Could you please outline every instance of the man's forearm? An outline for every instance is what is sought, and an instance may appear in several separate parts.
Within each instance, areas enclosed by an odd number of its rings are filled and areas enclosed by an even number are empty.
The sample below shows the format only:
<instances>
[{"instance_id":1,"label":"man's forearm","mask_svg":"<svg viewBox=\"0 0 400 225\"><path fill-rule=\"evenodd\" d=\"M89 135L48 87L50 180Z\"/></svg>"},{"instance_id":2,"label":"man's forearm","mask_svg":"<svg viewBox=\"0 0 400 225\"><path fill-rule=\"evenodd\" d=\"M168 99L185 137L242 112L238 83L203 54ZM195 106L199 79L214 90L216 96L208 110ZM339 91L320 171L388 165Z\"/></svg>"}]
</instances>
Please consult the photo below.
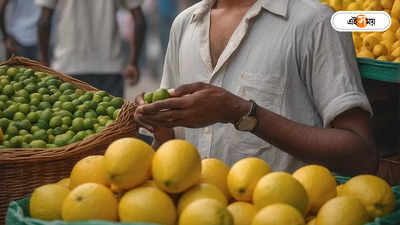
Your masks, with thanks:
<instances>
[{"instance_id":1,"label":"man's forearm","mask_svg":"<svg viewBox=\"0 0 400 225\"><path fill-rule=\"evenodd\" d=\"M140 7L135 9L131 12L134 22L134 33L133 37L131 41L130 58L129 64L133 65L137 65L139 58L140 53L143 45L146 29L146 25L144 16L141 8Z\"/></svg>"},{"instance_id":2,"label":"man's forearm","mask_svg":"<svg viewBox=\"0 0 400 225\"><path fill-rule=\"evenodd\" d=\"M377 154L374 148L373 140L367 140L351 130L333 128L329 129L319 128L303 125L287 119L268 110L259 107L257 110L257 115L259 123L255 131L256 135L299 159L309 163L316 163L324 165L336 172L346 174L371 173L375 173L377 168Z\"/></svg>"},{"instance_id":3,"label":"man's forearm","mask_svg":"<svg viewBox=\"0 0 400 225\"><path fill-rule=\"evenodd\" d=\"M43 6L41 15L38 24L38 35L39 41L40 59L41 63L47 65L49 64L49 52L50 44L51 24L51 18L53 13L53 9L44 8Z\"/></svg>"}]
</instances>

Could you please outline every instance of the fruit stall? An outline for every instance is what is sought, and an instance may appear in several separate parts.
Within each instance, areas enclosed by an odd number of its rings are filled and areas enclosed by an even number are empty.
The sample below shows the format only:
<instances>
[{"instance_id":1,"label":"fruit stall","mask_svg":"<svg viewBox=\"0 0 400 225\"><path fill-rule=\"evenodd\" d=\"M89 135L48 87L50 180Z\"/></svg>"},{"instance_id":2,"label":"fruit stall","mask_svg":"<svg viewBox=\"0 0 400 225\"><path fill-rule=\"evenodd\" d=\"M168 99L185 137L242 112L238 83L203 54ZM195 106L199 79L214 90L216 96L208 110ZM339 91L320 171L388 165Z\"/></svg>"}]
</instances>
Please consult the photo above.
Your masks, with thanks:
<instances>
[{"instance_id":1,"label":"fruit stall","mask_svg":"<svg viewBox=\"0 0 400 225\"><path fill-rule=\"evenodd\" d=\"M351 10L385 11L391 15L392 25L387 31L378 33L364 32L353 33L353 40L364 87L374 111L372 126L381 159L378 174L343 177L320 165L307 165L290 174L282 171L273 171L265 161L257 158L244 158L230 167L218 159L201 159L195 146L184 140L171 140L154 149L138 138L138 127L133 117L136 106L129 101L116 97L69 76L22 57L14 57L0 64L0 224L13 225L117 225L293 225L400 225L400 6L400 0L321 0L336 11ZM168 98L168 91L160 89L143 96L146 104Z\"/></svg>"}]
</instances>

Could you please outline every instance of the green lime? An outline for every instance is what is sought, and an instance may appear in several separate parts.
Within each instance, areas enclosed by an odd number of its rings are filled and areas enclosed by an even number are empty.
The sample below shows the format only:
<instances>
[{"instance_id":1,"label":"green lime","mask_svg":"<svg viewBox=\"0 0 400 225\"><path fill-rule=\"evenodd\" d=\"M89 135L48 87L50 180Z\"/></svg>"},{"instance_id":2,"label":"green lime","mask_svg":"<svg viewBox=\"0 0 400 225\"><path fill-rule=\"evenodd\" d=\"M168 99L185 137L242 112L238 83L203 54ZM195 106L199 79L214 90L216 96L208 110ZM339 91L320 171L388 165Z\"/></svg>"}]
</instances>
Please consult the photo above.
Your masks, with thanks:
<instances>
[{"instance_id":1,"label":"green lime","mask_svg":"<svg viewBox=\"0 0 400 225\"><path fill-rule=\"evenodd\" d=\"M108 121L109 120L103 117L98 119L100 125L105 126Z\"/></svg>"},{"instance_id":2,"label":"green lime","mask_svg":"<svg viewBox=\"0 0 400 225\"><path fill-rule=\"evenodd\" d=\"M25 86L29 84L33 84L37 82L36 81L35 77L30 77L22 81Z\"/></svg>"},{"instance_id":3,"label":"green lime","mask_svg":"<svg viewBox=\"0 0 400 225\"><path fill-rule=\"evenodd\" d=\"M48 109L44 110L40 113L40 119L47 121L49 121L51 119L53 112L52 114L52 110Z\"/></svg>"},{"instance_id":4,"label":"green lime","mask_svg":"<svg viewBox=\"0 0 400 225\"><path fill-rule=\"evenodd\" d=\"M76 110L74 114L73 114L75 118L84 117L85 112L81 111L82 110L77 110L77 112Z\"/></svg>"},{"instance_id":5,"label":"green lime","mask_svg":"<svg viewBox=\"0 0 400 225\"><path fill-rule=\"evenodd\" d=\"M13 120L16 121L20 121L24 119L25 119L25 114L21 112L16 112L13 117Z\"/></svg>"},{"instance_id":6,"label":"green lime","mask_svg":"<svg viewBox=\"0 0 400 225\"><path fill-rule=\"evenodd\" d=\"M9 82L8 78L2 78L0 81L0 83L3 87L8 84L9 84Z\"/></svg>"},{"instance_id":7,"label":"green lime","mask_svg":"<svg viewBox=\"0 0 400 225\"><path fill-rule=\"evenodd\" d=\"M33 138L32 134L27 134L23 136L23 142L26 143L30 143L33 139Z\"/></svg>"},{"instance_id":8,"label":"green lime","mask_svg":"<svg viewBox=\"0 0 400 225\"><path fill-rule=\"evenodd\" d=\"M19 112L21 112L25 114L28 114L30 112L30 108L29 104L22 104L20 105L19 106Z\"/></svg>"},{"instance_id":9,"label":"green lime","mask_svg":"<svg viewBox=\"0 0 400 225\"><path fill-rule=\"evenodd\" d=\"M48 135L48 143L54 143L55 137L53 134L49 134L51 135Z\"/></svg>"},{"instance_id":10,"label":"green lime","mask_svg":"<svg viewBox=\"0 0 400 225\"><path fill-rule=\"evenodd\" d=\"M97 115L106 115L107 113L106 108L104 106L100 105L98 107L97 105L96 111Z\"/></svg>"},{"instance_id":11,"label":"green lime","mask_svg":"<svg viewBox=\"0 0 400 225\"><path fill-rule=\"evenodd\" d=\"M50 129L47 129L46 133L49 135L54 135L54 129L52 128L48 128Z\"/></svg>"},{"instance_id":12,"label":"green lime","mask_svg":"<svg viewBox=\"0 0 400 225\"><path fill-rule=\"evenodd\" d=\"M0 118L0 127L2 130L6 130L10 123L10 120L6 118Z\"/></svg>"},{"instance_id":13,"label":"green lime","mask_svg":"<svg viewBox=\"0 0 400 225\"><path fill-rule=\"evenodd\" d=\"M60 101L65 102L73 100L72 99L70 96L66 95L61 95L59 98Z\"/></svg>"},{"instance_id":14,"label":"green lime","mask_svg":"<svg viewBox=\"0 0 400 225\"><path fill-rule=\"evenodd\" d=\"M31 124L29 120L25 119L24 119L19 122L18 123L18 127L21 129L30 130L32 125Z\"/></svg>"},{"instance_id":15,"label":"green lime","mask_svg":"<svg viewBox=\"0 0 400 225\"><path fill-rule=\"evenodd\" d=\"M7 108L6 103L1 101L0 102L0 110L3 110Z\"/></svg>"},{"instance_id":16,"label":"green lime","mask_svg":"<svg viewBox=\"0 0 400 225\"><path fill-rule=\"evenodd\" d=\"M78 101L84 102L90 100L87 95L83 94L85 95L81 95L78 99L80 100Z\"/></svg>"},{"instance_id":17,"label":"green lime","mask_svg":"<svg viewBox=\"0 0 400 225\"><path fill-rule=\"evenodd\" d=\"M51 108L51 104L48 102L40 102L39 107L39 108L43 110Z\"/></svg>"},{"instance_id":18,"label":"green lime","mask_svg":"<svg viewBox=\"0 0 400 225\"><path fill-rule=\"evenodd\" d=\"M44 77L46 74L43 72L34 72L34 75L40 78Z\"/></svg>"},{"instance_id":19,"label":"green lime","mask_svg":"<svg viewBox=\"0 0 400 225\"><path fill-rule=\"evenodd\" d=\"M86 129L86 135L89 136L94 134L96 133L92 130L88 129L87 131Z\"/></svg>"},{"instance_id":20,"label":"green lime","mask_svg":"<svg viewBox=\"0 0 400 225\"><path fill-rule=\"evenodd\" d=\"M90 118L85 118L83 122L84 124L84 129L92 129L94 124L94 120Z\"/></svg>"},{"instance_id":21,"label":"green lime","mask_svg":"<svg viewBox=\"0 0 400 225\"><path fill-rule=\"evenodd\" d=\"M39 89L42 88L46 88L47 86L45 82L41 81L37 83L37 85Z\"/></svg>"},{"instance_id":22,"label":"green lime","mask_svg":"<svg viewBox=\"0 0 400 225\"><path fill-rule=\"evenodd\" d=\"M97 95L101 96L102 97L108 96L108 93L106 91L100 90L101 91L97 91L96 94Z\"/></svg>"},{"instance_id":23,"label":"green lime","mask_svg":"<svg viewBox=\"0 0 400 225\"><path fill-rule=\"evenodd\" d=\"M110 106L110 103L108 102L102 102L97 105L102 106L106 109Z\"/></svg>"},{"instance_id":24,"label":"green lime","mask_svg":"<svg viewBox=\"0 0 400 225\"><path fill-rule=\"evenodd\" d=\"M19 130L19 135L23 136L29 134L29 132L28 131L23 129L24 130Z\"/></svg>"},{"instance_id":25,"label":"green lime","mask_svg":"<svg viewBox=\"0 0 400 225\"><path fill-rule=\"evenodd\" d=\"M31 133L33 133L41 129L39 127L35 125L36 126L32 126L30 130L31 130Z\"/></svg>"},{"instance_id":26,"label":"green lime","mask_svg":"<svg viewBox=\"0 0 400 225\"><path fill-rule=\"evenodd\" d=\"M19 73L23 73L27 70L26 69L25 67L17 67Z\"/></svg>"},{"instance_id":27,"label":"green lime","mask_svg":"<svg viewBox=\"0 0 400 225\"><path fill-rule=\"evenodd\" d=\"M113 98L110 102L111 106L115 107L116 109L121 108L124 103L124 99L120 97L117 97Z\"/></svg>"},{"instance_id":28,"label":"green lime","mask_svg":"<svg viewBox=\"0 0 400 225\"><path fill-rule=\"evenodd\" d=\"M86 92L81 89L76 89L75 91L75 95L79 97L80 96L84 94Z\"/></svg>"},{"instance_id":29,"label":"green lime","mask_svg":"<svg viewBox=\"0 0 400 225\"><path fill-rule=\"evenodd\" d=\"M24 75L20 73L21 74L17 74L15 78L14 79L14 80L18 80L19 82L23 84L23 81L29 78L29 77Z\"/></svg>"},{"instance_id":30,"label":"green lime","mask_svg":"<svg viewBox=\"0 0 400 225\"><path fill-rule=\"evenodd\" d=\"M38 106L34 105L30 105L30 108L31 112L35 112L39 110Z\"/></svg>"},{"instance_id":31,"label":"green lime","mask_svg":"<svg viewBox=\"0 0 400 225\"><path fill-rule=\"evenodd\" d=\"M21 90L20 90L16 92L16 96L23 97L28 99L29 97L30 96L28 91L23 89Z\"/></svg>"},{"instance_id":32,"label":"green lime","mask_svg":"<svg viewBox=\"0 0 400 225\"><path fill-rule=\"evenodd\" d=\"M79 105L77 108L79 111L86 112L89 110L89 106L88 108L87 104L81 104L83 105Z\"/></svg>"},{"instance_id":33,"label":"green lime","mask_svg":"<svg viewBox=\"0 0 400 225\"><path fill-rule=\"evenodd\" d=\"M48 144L47 143L46 148L57 148L58 146L54 144Z\"/></svg>"},{"instance_id":34,"label":"green lime","mask_svg":"<svg viewBox=\"0 0 400 225\"><path fill-rule=\"evenodd\" d=\"M99 133L105 129L105 127L103 126L97 126L99 127L95 128L96 133Z\"/></svg>"},{"instance_id":35,"label":"green lime","mask_svg":"<svg viewBox=\"0 0 400 225\"><path fill-rule=\"evenodd\" d=\"M58 146L62 146L67 145L70 139L72 138L71 135L67 134L60 134L55 137L54 144Z\"/></svg>"},{"instance_id":36,"label":"green lime","mask_svg":"<svg viewBox=\"0 0 400 225\"><path fill-rule=\"evenodd\" d=\"M67 116L63 116L65 117L62 117L62 124L65 125L70 126L72 123L72 121L71 117Z\"/></svg>"},{"instance_id":37,"label":"green lime","mask_svg":"<svg viewBox=\"0 0 400 225\"><path fill-rule=\"evenodd\" d=\"M33 140L30 144L32 148L46 148L46 144L47 144L45 141L41 140Z\"/></svg>"},{"instance_id":38,"label":"green lime","mask_svg":"<svg viewBox=\"0 0 400 225\"><path fill-rule=\"evenodd\" d=\"M23 97L13 97L13 100L18 103L27 103L28 102L27 98Z\"/></svg>"},{"instance_id":39,"label":"green lime","mask_svg":"<svg viewBox=\"0 0 400 225\"><path fill-rule=\"evenodd\" d=\"M68 89L76 90L75 89L75 88L73 84L72 83L64 82L66 83L62 83L59 88L61 92L63 92Z\"/></svg>"},{"instance_id":40,"label":"green lime","mask_svg":"<svg viewBox=\"0 0 400 225\"><path fill-rule=\"evenodd\" d=\"M75 132L74 132L70 130L69 130L66 132L64 133L72 137L75 135Z\"/></svg>"},{"instance_id":41,"label":"green lime","mask_svg":"<svg viewBox=\"0 0 400 225\"><path fill-rule=\"evenodd\" d=\"M33 133L33 139L36 140L42 140L47 141L48 137L48 136L45 130L41 129Z\"/></svg>"},{"instance_id":42,"label":"green lime","mask_svg":"<svg viewBox=\"0 0 400 225\"><path fill-rule=\"evenodd\" d=\"M109 120L108 120L105 125L105 127L107 127L113 123L115 121Z\"/></svg>"},{"instance_id":43,"label":"green lime","mask_svg":"<svg viewBox=\"0 0 400 225\"><path fill-rule=\"evenodd\" d=\"M27 84L25 87L25 91L26 90L30 93L31 93L37 90L37 87L35 83L29 83L31 84Z\"/></svg>"},{"instance_id":44,"label":"green lime","mask_svg":"<svg viewBox=\"0 0 400 225\"><path fill-rule=\"evenodd\" d=\"M158 89L153 93L153 97L152 102L154 102L166 99L170 97L170 96L167 89L161 88L159 89Z\"/></svg>"},{"instance_id":45,"label":"green lime","mask_svg":"<svg viewBox=\"0 0 400 225\"><path fill-rule=\"evenodd\" d=\"M110 96L106 96L104 97L103 98L103 102L110 102L111 101L111 97Z\"/></svg>"},{"instance_id":46,"label":"green lime","mask_svg":"<svg viewBox=\"0 0 400 225\"><path fill-rule=\"evenodd\" d=\"M23 137L21 136L15 136L10 139L10 143L12 148L18 148L22 147L23 139Z\"/></svg>"},{"instance_id":47,"label":"green lime","mask_svg":"<svg viewBox=\"0 0 400 225\"><path fill-rule=\"evenodd\" d=\"M94 118L92 119L97 118L97 115L95 111L91 110L85 113L85 118Z\"/></svg>"},{"instance_id":48,"label":"green lime","mask_svg":"<svg viewBox=\"0 0 400 225\"><path fill-rule=\"evenodd\" d=\"M56 112L55 111L55 115L63 117L67 117L65 116L70 117L74 116L72 114L72 113L66 110L61 110Z\"/></svg>"},{"instance_id":49,"label":"green lime","mask_svg":"<svg viewBox=\"0 0 400 225\"><path fill-rule=\"evenodd\" d=\"M0 101L5 102L8 100L8 96L6 95L0 95Z\"/></svg>"},{"instance_id":50,"label":"green lime","mask_svg":"<svg viewBox=\"0 0 400 225\"><path fill-rule=\"evenodd\" d=\"M63 92L64 95L68 95L73 96L71 95L75 94L75 91L72 89L68 89Z\"/></svg>"},{"instance_id":51,"label":"green lime","mask_svg":"<svg viewBox=\"0 0 400 225\"><path fill-rule=\"evenodd\" d=\"M64 132L68 130L70 130L71 127L67 125L63 124L62 124L61 128L64 129Z\"/></svg>"},{"instance_id":52,"label":"green lime","mask_svg":"<svg viewBox=\"0 0 400 225\"><path fill-rule=\"evenodd\" d=\"M41 119L39 119L37 123L35 125L39 127L41 129L48 129L49 127L48 121Z\"/></svg>"},{"instance_id":53,"label":"green lime","mask_svg":"<svg viewBox=\"0 0 400 225\"><path fill-rule=\"evenodd\" d=\"M115 107L111 106L109 106L106 110L108 115L111 117L113 117L114 112L116 111Z\"/></svg>"},{"instance_id":54,"label":"green lime","mask_svg":"<svg viewBox=\"0 0 400 225\"><path fill-rule=\"evenodd\" d=\"M56 101L55 103L54 101L53 107L56 108L61 108L62 106L62 102L60 101Z\"/></svg>"},{"instance_id":55,"label":"green lime","mask_svg":"<svg viewBox=\"0 0 400 225\"><path fill-rule=\"evenodd\" d=\"M56 93L60 93L61 96L61 92L59 92L59 91L56 87L55 89L52 85L52 89L49 85L49 91L50 95L52 95Z\"/></svg>"},{"instance_id":56,"label":"green lime","mask_svg":"<svg viewBox=\"0 0 400 225\"><path fill-rule=\"evenodd\" d=\"M114 111L113 115L112 119L113 117L113 120L116 120L118 117L121 110L122 109L118 109Z\"/></svg>"},{"instance_id":57,"label":"green lime","mask_svg":"<svg viewBox=\"0 0 400 225\"><path fill-rule=\"evenodd\" d=\"M61 127L56 127L55 129L54 127L53 135L57 135L62 134L65 132L65 129Z\"/></svg>"},{"instance_id":58,"label":"green lime","mask_svg":"<svg viewBox=\"0 0 400 225\"><path fill-rule=\"evenodd\" d=\"M15 92L16 92L23 89L24 87L24 86L23 82L17 82L13 84L13 85Z\"/></svg>"},{"instance_id":59,"label":"green lime","mask_svg":"<svg viewBox=\"0 0 400 225\"><path fill-rule=\"evenodd\" d=\"M38 99L35 98L30 100L30 105L33 106L39 106L39 105L41 101Z\"/></svg>"},{"instance_id":60,"label":"green lime","mask_svg":"<svg viewBox=\"0 0 400 225\"><path fill-rule=\"evenodd\" d=\"M18 70L14 67L10 67L7 71L7 75L11 77L16 75L18 72Z\"/></svg>"},{"instance_id":61,"label":"green lime","mask_svg":"<svg viewBox=\"0 0 400 225\"><path fill-rule=\"evenodd\" d=\"M62 109L72 112L75 110L75 107L73 103L71 102L64 102L62 105Z\"/></svg>"},{"instance_id":62,"label":"green lime","mask_svg":"<svg viewBox=\"0 0 400 225\"><path fill-rule=\"evenodd\" d=\"M38 93L32 93L30 96L31 99L38 99L40 102L42 99L42 95Z\"/></svg>"},{"instance_id":63,"label":"green lime","mask_svg":"<svg viewBox=\"0 0 400 225\"><path fill-rule=\"evenodd\" d=\"M144 95L144 101L147 105L148 104L152 103L153 93L151 92L147 93Z\"/></svg>"},{"instance_id":64,"label":"green lime","mask_svg":"<svg viewBox=\"0 0 400 225\"><path fill-rule=\"evenodd\" d=\"M18 135L18 129L17 127L13 125L9 125L6 131L6 135L7 134L11 137Z\"/></svg>"},{"instance_id":65,"label":"green lime","mask_svg":"<svg viewBox=\"0 0 400 225\"><path fill-rule=\"evenodd\" d=\"M4 95L10 96L14 94L14 87L10 84L6 85L5 85L2 92Z\"/></svg>"},{"instance_id":66,"label":"green lime","mask_svg":"<svg viewBox=\"0 0 400 225\"><path fill-rule=\"evenodd\" d=\"M80 131L84 129L84 123L83 125L84 119L82 118L75 118L72 122L72 130L76 132Z\"/></svg>"},{"instance_id":67,"label":"green lime","mask_svg":"<svg viewBox=\"0 0 400 225\"><path fill-rule=\"evenodd\" d=\"M24 75L29 76L33 76L35 71L32 69L29 68L24 71Z\"/></svg>"},{"instance_id":68,"label":"green lime","mask_svg":"<svg viewBox=\"0 0 400 225\"><path fill-rule=\"evenodd\" d=\"M103 102L102 101L102 99L103 97L97 94L94 95L92 100L97 103Z\"/></svg>"},{"instance_id":69,"label":"green lime","mask_svg":"<svg viewBox=\"0 0 400 225\"><path fill-rule=\"evenodd\" d=\"M43 96L45 94L49 94L49 90L47 88L43 87L42 87L38 89L38 93L42 94Z\"/></svg>"},{"instance_id":70,"label":"green lime","mask_svg":"<svg viewBox=\"0 0 400 225\"><path fill-rule=\"evenodd\" d=\"M95 110L97 107L97 103L94 101L87 101L83 103L85 104L83 105L85 105L90 109L91 109Z\"/></svg>"},{"instance_id":71,"label":"green lime","mask_svg":"<svg viewBox=\"0 0 400 225\"><path fill-rule=\"evenodd\" d=\"M52 128L58 127L62 125L62 118L59 116L55 116L51 118L49 122L49 126Z\"/></svg>"},{"instance_id":72,"label":"green lime","mask_svg":"<svg viewBox=\"0 0 400 225\"><path fill-rule=\"evenodd\" d=\"M82 104L81 103L79 100L79 99L73 99L72 102L72 104L75 106L73 107L77 107Z\"/></svg>"},{"instance_id":73,"label":"green lime","mask_svg":"<svg viewBox=\"0 0 400 225\"><path fill-rule=\"evenodd\" d=\"M48 94L43 94L42 97L42 101L45 102L50 102L51 100L50 95Z\"/></svg>"},{"instance_id":74,"label":"green lime","mask_svg":"<svg viewBox=\"0 0 400 225\"><path fill-rule=\"evenodd\" d=\"M32 123L34 123L38 121L39 119L39 114L36 112L31 112L27 114L27 119Z\"/></svg>"},{"instance_id":75,"label":"green lime","mask_svg":"<svg viewBox=\"0 0 400 225\"><path fill-rule=\"evenodd\" d=\"M48 86L51 86L52 85L56 87L56 88L61 85L62 82L59 80L55 78L50 78L52 79L48 79L46 82Z\"/></svg>"}]
</instances>

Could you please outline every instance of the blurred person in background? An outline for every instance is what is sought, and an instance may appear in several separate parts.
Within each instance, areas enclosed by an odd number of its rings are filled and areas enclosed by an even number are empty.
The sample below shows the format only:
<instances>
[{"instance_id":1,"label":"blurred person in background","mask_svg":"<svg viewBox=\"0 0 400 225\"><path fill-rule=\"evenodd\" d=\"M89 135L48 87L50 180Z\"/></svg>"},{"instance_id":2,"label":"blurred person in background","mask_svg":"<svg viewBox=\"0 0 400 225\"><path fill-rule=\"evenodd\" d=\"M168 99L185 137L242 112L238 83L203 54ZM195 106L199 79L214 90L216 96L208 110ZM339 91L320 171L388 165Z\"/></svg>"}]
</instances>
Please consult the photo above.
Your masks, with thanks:
<instances>
[{"instance_id":1,"label":"blurred person in background","mask_svg":"<svg viewBox=\"0 0 400 225\"><path fill-rule=\"evenodd\" d=\"M52 15L56 9L57 11L55 39L53 57L51 61L51 67L59 71L72 75L76 78L88 83L99 89L104 90L115 96L123 96L124 81L123 76L130 81L131 85L135 85L139 78L138 58L142 45L145 33L145 23L143 13L141 7L143 0L123 0L119 1L99 0L86 0L82 1L74 0L35 0L36 4L42 7L42 12L38 24L38 30L40 53L40 62L45 65L50 65L49 48ZM118 27L117 18L117 11L122 5L129 10L134 20L134 37L131 39L129 63L124 70L123 66L123 60L122 41Z\"/></svg>"},{"instance_id":2,"label":"blurred person in background","mask_svg":"<svg viewBox=\"0 0 400 225\"><path fill-rule=\"evenodd\" d=\"M7 57L14 55L22 56L33 59L37 59L37 29L36 25L40 15L40 7L36 6L32 0L0 0L0 27L3 34L3 41L7 53Z\"/></svg>"}]
</instances>

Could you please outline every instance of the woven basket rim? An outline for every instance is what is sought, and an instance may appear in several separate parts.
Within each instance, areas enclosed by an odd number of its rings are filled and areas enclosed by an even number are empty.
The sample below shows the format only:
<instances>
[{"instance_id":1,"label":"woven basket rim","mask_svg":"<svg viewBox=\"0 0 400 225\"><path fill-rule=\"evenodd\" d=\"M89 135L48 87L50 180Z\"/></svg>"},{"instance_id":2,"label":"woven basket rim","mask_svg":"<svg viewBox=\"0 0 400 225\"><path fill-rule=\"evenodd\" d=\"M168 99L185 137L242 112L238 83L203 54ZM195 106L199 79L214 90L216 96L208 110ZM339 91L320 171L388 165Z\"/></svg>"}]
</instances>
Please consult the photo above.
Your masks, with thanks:
<instances>
[{"instance_id":1,"label":"woven basket rim","mask_svg":"<svg viewBox=\"0 0 400 225\"><path fill-rule=\"evenodd\" d=\"M4 149L0 150L0 165L14 163L23 163L30 162L35 163L44 161L57 160L63 159L86 151L78 147L90 144L94 144L101 141L102 137L106 135L120 130L129 129L129 127L119 126L120 124L124 124L128 122L129 116L126 116L126 113L130 113L135 108L134 104L124 99L124 104L117 119L102 131L85 140L74 143L64 146L53 148L18 148ZM35 69L35 71L44 72L52 75L66 82L73 83L78 88L88 91L98 91L100 90L84 82L42 65L37 62L23 57L13 57L8 60L0 64L0 66L5 65L25 66L26 67Z\"/></svg>"}]
</instances>

